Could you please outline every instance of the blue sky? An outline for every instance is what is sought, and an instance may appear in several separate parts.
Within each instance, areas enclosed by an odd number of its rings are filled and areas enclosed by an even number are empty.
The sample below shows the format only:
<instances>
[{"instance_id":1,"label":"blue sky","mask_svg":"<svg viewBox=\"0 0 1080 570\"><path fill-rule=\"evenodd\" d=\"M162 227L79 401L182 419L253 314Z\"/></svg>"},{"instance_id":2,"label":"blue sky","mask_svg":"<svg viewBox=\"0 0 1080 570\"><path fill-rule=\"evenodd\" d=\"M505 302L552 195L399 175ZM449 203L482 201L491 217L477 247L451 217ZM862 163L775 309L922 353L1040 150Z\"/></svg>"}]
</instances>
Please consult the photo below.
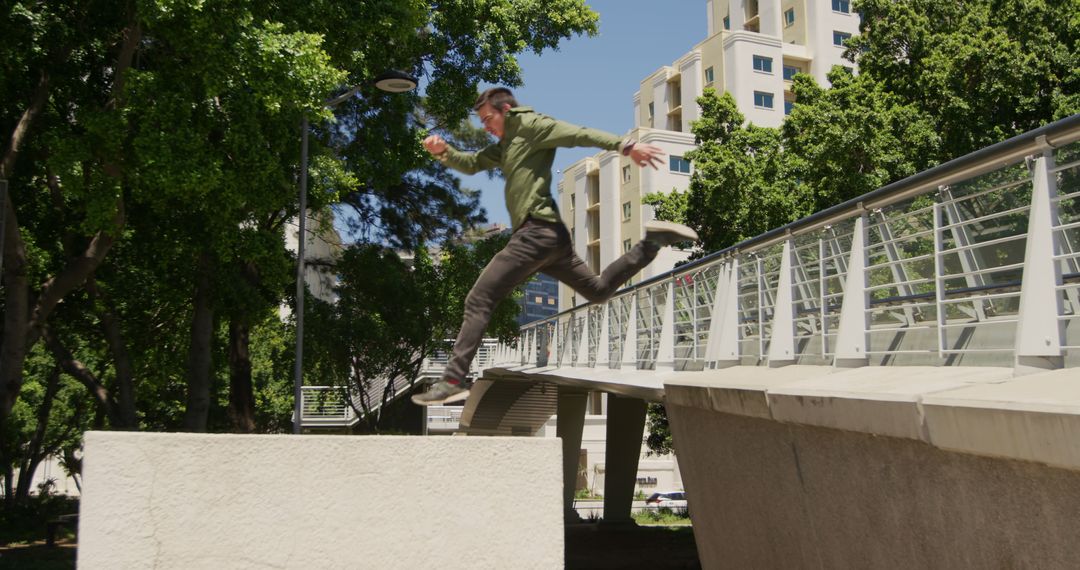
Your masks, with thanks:
<instances>
[{"instance_id":1,"label":"blue sky","mask_svg":"<svg viewBox=\"0 0 1080 570\"><path fill-rule=\"evenodd\" d=\"M640 89L640 81L662 66L671 64L705 38L707 27L705 0L587 0L587 4L600 15L599 34L593 37L581 36L563 42L558 51L547 51L538 56L530 53L519 56L523 85L513 89L520 104L534 107L537 111L572 123L604 130L621 135L633 127L633 94ZM510 225L503 198L503 181L479 174L474 176L461 176L463 186L481 190L481 201L490 222ZM574 148L559 150L553 167L560 170L578 160L596 153L599 149Z\"/></svg>"}]
</instances>

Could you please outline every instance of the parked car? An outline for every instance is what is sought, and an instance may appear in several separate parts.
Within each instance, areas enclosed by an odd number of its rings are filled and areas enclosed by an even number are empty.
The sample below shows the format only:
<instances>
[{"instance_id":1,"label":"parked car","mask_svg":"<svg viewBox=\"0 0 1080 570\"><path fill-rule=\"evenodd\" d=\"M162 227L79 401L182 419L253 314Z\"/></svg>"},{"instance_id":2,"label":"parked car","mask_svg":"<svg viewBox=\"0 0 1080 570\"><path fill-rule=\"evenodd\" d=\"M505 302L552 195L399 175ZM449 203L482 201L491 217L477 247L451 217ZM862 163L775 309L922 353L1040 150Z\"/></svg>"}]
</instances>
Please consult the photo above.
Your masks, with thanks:
<instances>
[{"instance_id":1,"label":"parked car","mask_svg":"<svg viewBox=\"0 0 1080 570\"><path fill-rule=\"evenodd\" d=\"M646 506L652 507L687 508L686 494L682 491L670 491L668 492L659 492L651 494L646 500Z\"/></svg>"}]
</instances>

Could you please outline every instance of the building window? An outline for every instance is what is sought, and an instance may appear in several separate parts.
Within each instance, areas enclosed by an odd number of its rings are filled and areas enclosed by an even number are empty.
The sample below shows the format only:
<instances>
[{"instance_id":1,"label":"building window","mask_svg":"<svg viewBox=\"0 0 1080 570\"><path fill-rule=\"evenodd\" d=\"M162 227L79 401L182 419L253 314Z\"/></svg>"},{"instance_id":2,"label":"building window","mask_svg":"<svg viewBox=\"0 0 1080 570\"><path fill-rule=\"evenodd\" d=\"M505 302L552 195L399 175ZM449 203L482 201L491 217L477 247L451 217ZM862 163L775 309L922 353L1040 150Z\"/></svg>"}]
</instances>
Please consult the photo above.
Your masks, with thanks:
<instances>
[{"instance_id":1,"label":"building window","mask_svg":"<svg viewBox=\"0 0 1080 570\"><path fill-rule=\"evenodd\" d=\"M654 108L654 104L655 103L651 102L648 105L648 118L651 122L653 118L655 110Z\"/></svg>"},{"instance_id":2,"label":"building window","mask_svg":"<svg viewBox=\"0 0 1080 570\"><path fill-rule=\"evenodd\" d=\"M630 251L632 247L630 238L623 241L623 253L626 253Z\"/></svg>"},{"instance_id":3,"label":"building window","mask_svg":"<svg viewBox=\"0 0 1080 570\"><path fill-rule=\"evenodd\" d=\"M774 95L766 92L754 91L754 106L760 108L772 109L773 105Z\"/></svg>"},{"instance_id":4,"label":"building window","mask_svg":"<svg viewBox=\"0 0 1080 570\"><path fill-rule=\"evenodd\" d=\"M684 158L680 156L671 155L669 158L669 162L670 172L689 173L690 171L690 162Z\"/></svg>"},{"instance_id":5,"label":"building window","mask_svg":"<svg viewBox=\"0 0 1080 570\"><path fill-rule=\"evenodd\" d=\"M628 164L627 166L623 166L622 171L622 179L623 183L629 183L631 178L631 168Z\"/></svg>"},{"instance_id":6,"label":"building window","mask_svg":"<svg viewBox=\"0 0 1080 570\"><path fill-rule=\"evenodd\" d=\"M793 109L794 103L794 102L789 100L785 100L784 105L784 111L785 115L790 115Z\"/></svg>"},{"instance_id":7,"label":"building window","mask_svg":"<svg viewBox=\"0 0 1080 570\"><path fill-rule=\"evenodd\" d=\"M549 297L548 300L548 305L555 305L556 303L556 299L552 297Z\"/></svg>"},{"instance_id":8,"label":"building window","mask_svg":"<svg viewBox=\"0 0 1080 570\"><path fill-rule=\"evenodd\" d=\"M854 73L854 68L853 68L849 66L842 66L843 69L848 73L853 75Z\"/></svg>"},{"instance_id":9,"label":"building window","mask_svg":"<svg viewBox=\"0 0 1080 570\"><path fill-rule=\"evenodd\" d=\"M712 66L705 69L704 74L706 85L710 84L714 82L714 71Z\"/></svg>"},{"instance_id":10,"label":"building window","mask_svg":"<svg viewBox=\"0 0 1080 570\"><path fill-rule=\"evenodd\" d=\"M572 212L576 207L576 195L572 194L571 193L570 199L571 197L571 203L570 208Z\"/></svg>"},{"instance_id":11,"label":"building window","mask_svg":"<svg viewBox=\"0 0 1080 570\"><path fill-rule=\"evenodd\" d=\"M792 81L795 74L802 72L801 68L796 66L784 65L783 68L783 79L786 81Z\"/></svg>"},{"instance_id":12,"label":"building window","mask_svg":"<svg viewBox=\"0 0 1080 570\"><path fill-rule=\"evenodd\" d=\"M536 296L535 299L535 303L540 304L543 302L543 297L541 296Z\"/></svg>"},{"instance_id":13,"label":"building window","mask_svg":"<svg viewBox=\"0 0 1080 570\"><path fill-rule=\"evenodd\" d=\"M845 32L837 31L833 31L833 44L836 46L844 46L847 40L851 38L852 34Z\"/></svg>"},{"instance_id":14,"label":"building window","mask_svg":"<svg viewBox=\"0 0 1080 570\"><path fill-rule=\"evenodd\" d=\"M726 15L723 19L723 26L725 30L730 30L730 17Z\"/></svg>"},{"instance_id":15,"label":"building window","mask_svg":"<svg viewBox=\"0 0 1080 570\"><path fill-rule=\"evenodd\" d=\"M629 220L631 217L631 202L626 202L622 204L623 221Z\"/></svg>"},{"instance_id":16,"label":"building window","mask_svg":"<svg viewBox=\"0 0 1080 570\"><path fill-rule=\"evenodd\" d=\"M790 8L784 12L785 27L789 27L793 25L795 21L795 13L794 8Z\"/></svg>"},{"instance_id":17,"label":"building window","mask_svg":"<svg viewBox=\"0 0 1080 570\"><path fill-rule=\"evenodd\" d=\"M772 73L772 58L757 55L753 55L753 66L754 70L768 73Z\"/></svg>"},{"instance_id":18,"label":"building window","mask_svg":"<svg viewBox=\"0 0 1080 570\"><path fill-rule=\"evenodd\" d=\"M832 10L835 12L850 13L850 0L832 0Z\"/></svg>"}]
</instances>

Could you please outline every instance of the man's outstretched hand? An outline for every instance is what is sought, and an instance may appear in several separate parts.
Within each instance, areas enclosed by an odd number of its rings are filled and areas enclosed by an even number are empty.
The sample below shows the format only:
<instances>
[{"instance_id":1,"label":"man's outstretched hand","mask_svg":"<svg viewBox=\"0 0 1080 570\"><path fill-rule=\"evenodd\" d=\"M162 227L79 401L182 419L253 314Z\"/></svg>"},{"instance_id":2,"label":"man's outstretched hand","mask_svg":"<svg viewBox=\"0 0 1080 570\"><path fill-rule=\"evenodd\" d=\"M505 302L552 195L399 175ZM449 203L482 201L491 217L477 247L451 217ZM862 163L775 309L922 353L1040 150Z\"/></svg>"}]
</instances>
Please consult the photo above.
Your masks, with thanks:
<instances>
[{"instance_id":1,"label":"man's outstretched hand","mask_svg":"<svg viewBox=\"0 0 1080 570\"><path fill-rule=\"evenodd\" d=\"M661 157L666 154L660 147L645 143L636 143L630 151L629 158L636 164L642 167L651 166L655 169L659 169L659 167L662 163Z\"/></svg>"},{"instance_id":2,"label":"man's outstretched hand","mask_svg":"<svg viewBox=\"0 0 1080 570\"><path fill-rule=\"evenodd\" d=\"M431 135L424 139L422 143L425 149L432 155L437 156L446 151L448 145L442 137L438 135Z\"/></svg>"}]
</instances>

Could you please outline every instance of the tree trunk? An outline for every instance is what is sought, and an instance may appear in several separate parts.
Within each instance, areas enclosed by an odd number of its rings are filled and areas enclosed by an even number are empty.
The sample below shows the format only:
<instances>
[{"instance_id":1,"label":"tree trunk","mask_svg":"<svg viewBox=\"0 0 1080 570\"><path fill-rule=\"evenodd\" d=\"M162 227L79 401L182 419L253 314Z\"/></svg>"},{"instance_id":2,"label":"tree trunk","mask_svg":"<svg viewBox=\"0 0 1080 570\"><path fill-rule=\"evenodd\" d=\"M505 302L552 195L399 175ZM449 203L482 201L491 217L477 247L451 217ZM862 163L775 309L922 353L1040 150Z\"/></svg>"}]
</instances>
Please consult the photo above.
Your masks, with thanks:
<instances>
[{"instance_id":1,"label":"tree trunk","mask_svg":"<svg viewBox=\"0 0 1080 570\"><path fill-rule=\"evenodd\" d=\"M91 241L84 254L69 261L66 267L44 285L33 309L29 305L29 289L26 273L26 250L20 234L12 199L5 200L5 229L3 253L6 302L3 343L0 347L0 428L4 427L22 386L24 364L27 352L40 338L49 315L66 294L82 284L99 264L113 243L123 224L123 203L120 197L110 232L100 231ZM44 70L29 104L12 132L0 163L0 178L9 178L13 175L16 158L33 122L48 100L50 84L48 71ZM122 105L124 79L141 39L142 28L132 13L131 22L123 31L124 40L113 72L112 98L106 107L118 110ZM122 172L116 161L105 162L103 170L110 176L121 179ZM70 50L65 48L61 62Z\"/></svg>"},{"instance_id":2,"label":"tree trunk","mask_svg":"<svg viewBox=\"0 0 1080 570\"><path fill-rule=\"evenodd\" d=\"M7 200L4 214L6 218L4 242L3 278L5 289L5 306L3 338L0 348L0 428L4 425L21 388L24 363L28 347L26 343L29 320L29 291L25 245L20 237L15 211L11 200Z\"/></svg>"},{"instance_id":3,"label":"tree trunk","mask_svg":"<svg viewBox=\"0 0 1080 570\"><path fill-rule=\"evenodd\" d=\"M36 430L21 461L19 479L15 494L15 502L22 505L28 500L34 475L37 468L48 454L43 452L44 443L53 401L59 389L60 369L55 369L49 376L44 397L38 412Z\"/></svg>"},{"instance_id":4,"label":"tree trunk","mask_svg":"<svg viewBox=\"0 0 1080 570\"><path fill-rule=\"evenodd\" d=\"M4 461L3 470L4 468L4 508L9 509L13 506L15 497L13 491L14 470L8 462Z\"/></svg>"},{"instance_id":5,"label":"tree trunk","mask_svg":"<svg viewBox=\"0 0 1080 570\"><path fill-rule=\"evenodd\" d=\"M245 319L236 316L230 323L229 355L230 379L230 395L229 416L233 431L237 433L252 433L255 429L255 407L252 377L252 367L250 359L250 328Z\"/></svg>"},{"instance_id":6,"label":"tree trunk","mask_svg":"<svg viewBox=\"0 0 1080 570\"><path fill-rule=\"evenodd\" d=\"M102 291L98 288L95 280L91 277L87 283L87 290L100 305L97 312L106 338L113 357L116 377L117 415L123 424L112 427L124 430L134 430L138 429L135 400L134 381L130 356L127 351L119 320L116 315L115 311Z\"/></svg>"},{"instance_id":7,"label":"tree trunk","mask_svg":"<svg viewBox=\"0 0 1080 570\"><path fill-rule=\"evenodd\" d=\"M211 265L210 254L204 252L199 258L197 272L197 282L194 300L194 309L188 358L188 395L183 427L186 431L203 432L207 430L209 413L211 386L212 360L213 313L211 294Z\"/></svg>"}]
</instances>

